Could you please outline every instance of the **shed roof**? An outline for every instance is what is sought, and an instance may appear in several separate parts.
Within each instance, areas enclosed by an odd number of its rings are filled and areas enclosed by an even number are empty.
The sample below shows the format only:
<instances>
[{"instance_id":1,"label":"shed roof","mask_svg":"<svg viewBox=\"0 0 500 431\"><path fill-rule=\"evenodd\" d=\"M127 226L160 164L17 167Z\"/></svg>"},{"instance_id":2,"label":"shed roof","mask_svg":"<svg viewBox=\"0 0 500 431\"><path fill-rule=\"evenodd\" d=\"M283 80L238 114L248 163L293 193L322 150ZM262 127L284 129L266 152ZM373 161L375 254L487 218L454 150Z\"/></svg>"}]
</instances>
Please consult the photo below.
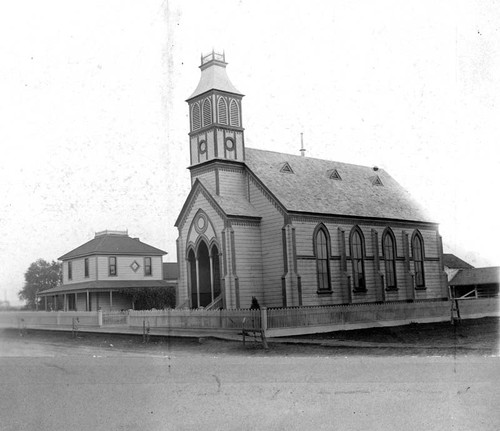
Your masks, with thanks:
<instances>
[{"instance_id":1,"label":"shed roof","mask_svg":"<svg viewBox=\"0 0 500 431\"><path fill-rule=\"evenodd\" d=\"M450 280L449 284L452 286L460 286L479 285L499 283L500 281L500 267L496 266L494 267L474 268L466 269L462 269Z\"/></svg>"},{"instance_id":2,"label":"shed roof","mask_svg":"<svg viewBox=\"0 0 500 431\"><path fill-rule=\"evenodd\" d=\"M457 255L447 253L443 253L443 262L446 267L454 269L465 269L474 268L473 266L461 259L456 256Z\"/></svg>"},{"instance_id":3,"label":"shed roof","mask_svg":"<svg viewBox=\"0 0 500 431\"><path fill-rule=\"evenodd\" d=\"M428 216L403 187L396 182L389 174L382 169L294 155L270 151L246 148L246 163L249 168L289 211L331 214L337 215L382 218L395 219L408 221L431 222Z\"/></svg>"},{"instance_id":4,"label":"shed roof","mask_svg":"<svg viewBox=\"0 0 500 431\"><path fill-rule=\"evenodd\" d=\"M91 255L107 255L111 254L116 255L137 255L160 256L167 254L166 252L142 242L137 238L132 238L125 234L106 233L101 235L96 234L95 238L67 253L60 257L59 260L64 260Z\"/></svg>"}]
</instances>

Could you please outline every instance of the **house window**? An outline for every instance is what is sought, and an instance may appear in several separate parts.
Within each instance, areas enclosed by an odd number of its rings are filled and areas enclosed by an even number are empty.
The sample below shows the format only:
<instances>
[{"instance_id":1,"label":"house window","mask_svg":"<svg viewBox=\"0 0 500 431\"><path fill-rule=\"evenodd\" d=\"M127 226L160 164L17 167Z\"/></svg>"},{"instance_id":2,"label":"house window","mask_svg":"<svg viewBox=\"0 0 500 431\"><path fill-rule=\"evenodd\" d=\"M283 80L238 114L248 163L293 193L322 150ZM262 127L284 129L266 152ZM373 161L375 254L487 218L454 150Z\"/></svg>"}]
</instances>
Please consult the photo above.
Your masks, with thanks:
<instances>
[{"instance_id":1,"label":"house window","mask_svg":"<svg viewBox=\"0 0 500 431\"><path fill-rule=\"evenodd\" d=\"M318 287L318 292L331 291L331 280L329 260L330 241L327 228L323 225L319 225L316 229L313 239L314 245L313 243L316 260Z\"/></svg>"},{"instance_id":2,"label":"house window","mask_svg":"<svg viewBox=\"0 0 500 431\"><path fill-rule=\"evenodd\" d=\"M68 261L68 279L71 280L72 280L72 261Z\"/></svg>"},{"instance_id":3,"label":"house window","mask_svg":"<svg viewBox=\"0 0 500 431\"><path fill-rule=\"evenodd\" d=\"M383 255L385 263L385 274L386 288L389 290L393 290L397 288L396 279L396 253L395 240L393 232L389 228L383 233L382 246Z\"/></svg>"},{"instance_id":4,"label":"house window","mask_svg":"<svg viewBox=\"0 0 500 431\"><path fill-rule=\"evenodd\" d=\"M84 261L84 275L85 277L89 277L89 258L85 258Z\"/></svg>"},{"instance_id":5,"label":"house window","mask_svg":"<svg viewBox=\"0 0 500 431\"><path fill-rule=\"evenodd\" d=\"M113 257L109 257L109 276L116 276L117 274L117 262L116 257L112 256Z\"/></svg>"},{"instance_id":6,"label":"house window","mask_svg":"<svg viewBox=\"0 0 500 431\"><path fill-rule=\"evenodd\" d=\"M355 291L366 291L366 281L364 265L364 238L362 232L359 227L356 226L351 232L350 243L350 252L352 264L353 283L353 287Z\"/></svg>"},{"instance_id":7,"label":"house window","mask_svg":"<svg viewBox=\"0 0 500 431\"><path fill-rule=\"evenodd\" d=\"M424 268L423 239L419 231L415 231L412 240L412 253L414 264L415 279L415 283L417 288L421 288L425 287Z\"/></svg>"},{"instance_id":8,"label":"house window","mask_svg":"<svg viewBox=\"0 0 500 431\"><path fill-rule=\"evenodd\" d=\"M144 260L144 264L145 276L151 276L152 274L152 264L151 257L145 257Z\"/></svg>"}]
</instances>

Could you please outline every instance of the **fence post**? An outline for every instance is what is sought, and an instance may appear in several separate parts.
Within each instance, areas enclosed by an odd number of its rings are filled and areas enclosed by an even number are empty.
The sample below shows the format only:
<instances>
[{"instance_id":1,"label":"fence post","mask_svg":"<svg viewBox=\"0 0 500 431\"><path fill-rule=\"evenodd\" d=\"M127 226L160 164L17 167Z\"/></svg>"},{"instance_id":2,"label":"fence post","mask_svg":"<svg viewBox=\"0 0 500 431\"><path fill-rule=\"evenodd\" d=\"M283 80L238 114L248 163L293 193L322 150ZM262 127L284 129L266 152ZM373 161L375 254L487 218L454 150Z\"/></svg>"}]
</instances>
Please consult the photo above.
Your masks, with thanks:
<instances>
[{"instance_id":1,"label":"fence post","mask_svg":"<svg viewBox=\"0 0 500 431\"><path fill-rule=\"evenodd\" d=\"M60 324L60 311L57 311L56 318L56 325L59 326Z\"/></svg>"},{"instance_id":2,"label":"fence post","mask_svg":"<svg viewBox=\"0 0 500 431\"><path fill-rule=\"evenodd\" d=\"M261 307L260 312L261 316L261 329L264 336L268 335L267 334L267 307Z\"/></svg>"},{"instance_id":3,"label":"fence post","mask_svg":"<svg viewBox=\"0 0 500 431\"><path fill-rule=\"evenodd\" d=\"M130 326L130 310L127 310L126 313L127 313L126 318L126 324L129 328Z\"/></svg>"},{"instance_id":4,"label":"fence post","mask_svg":"<svg viewBox=\"0 0 500 431\"><path fill-rule=\"evenodd\" d=\"M97 313L98 326L101 327L102 327L103 323L103 319L102 310L98 310Z\"/></svg>"}]
</instances>

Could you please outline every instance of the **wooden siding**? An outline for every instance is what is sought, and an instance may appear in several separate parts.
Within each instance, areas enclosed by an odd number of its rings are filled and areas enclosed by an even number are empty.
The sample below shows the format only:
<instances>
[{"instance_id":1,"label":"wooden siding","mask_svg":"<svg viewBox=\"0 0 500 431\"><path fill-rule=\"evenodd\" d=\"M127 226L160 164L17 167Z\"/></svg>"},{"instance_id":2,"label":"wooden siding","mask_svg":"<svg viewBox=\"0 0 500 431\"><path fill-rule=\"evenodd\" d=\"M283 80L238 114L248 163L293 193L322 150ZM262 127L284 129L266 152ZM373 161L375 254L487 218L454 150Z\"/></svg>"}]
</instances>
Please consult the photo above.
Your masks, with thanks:
<instances>
[{"instance_id":1,"label":"wooden siding","mask_svg":"<svg viewBox=\"0 0 500 431\"><path fill-rule=\"evenodd\" d=\"M98 280L160 280L163 278L162 269L162 258L159 256L151 256L152 270L152 276L145 276L144 271L144 256L130 256L116 255L117 263L117 276L109 276L109 256L98 256ZM135 261L141 266L135 273L131 267L131 264Z\"/></svg>"},{"instance_id":2,"label":"wooden siding","mask_svg":"<svg viewBox=\"0 0 500 431\"><path fill-rule=\"evenodd\" d=\"M284 217L265 195L263 191L251 180L249 185L250 201L262 217L261 224L261 240L262 248L264 305L271 307L281 307L283 302L281 283L281 279L284 275L283 258L282 233L281 230L284 224Z\"/></svg>"},{"instance_id":3,"label":"wooden siding","mask_svg":"<svg viewBox=\"0 0 500 431\"><path fill-rule=\"evenodd\" d=\"M192 175L192 182L193 184L196 179L199 179L205 187L211 194L215 195L216 193L216 177L215 170L208 170L210 171L205 171L202 173L194 175Z\"/></svg>"},{"instance_id":4,"label":"wooden siding","mask_svg":"<svg viewBox=\"0 0 500 431\"><path fill-rule=\"evenodd\" d=\"M221 233L224 228L224 221L207 199L200 193L195 197L192 205L181 228L179 229L178 250L179 273L177 306L183 304L189 299L188 272L188 262L186 258L187 247L190 245L186 243L194 219L199 209L202 209L209 220L214 229L217 240L219 244L219 253L223 252L222 248ZM221 256L221 263L223 262L224 256ZM221 276L224 277L223 270ZM212 238L206 238L209 240Z\"/></svg>"},{"instance_id":5,"label":"wooden siding","mask_svg":"<svg viewBox=\"0 0 500 431\"><path fill-rule=\"evenodd\" d=\"M256 296L260 304L263 305L264 295L262 287L263 286L262 271L262 252L260 230L259 226L234 225L233 228L235 240L236 256L236 271L239 281L239 296L241 308L249 308L251 304L251 300L252 296Z\"/></svg>"},{"instance_id":6,"label":"wooden siding","mask_svg":"<svg viewBox=\"0 0 500 431\"><path fill-rule=\"evenodd\" d=\"M96 275L97 271L96 266L97 259L96 256L89 256L89 277L85 277L84 270L84 262L85 258L79 258L70 260L72 263L72 278L70 281L68 278L68 261L63 261L63 284L69 284L80 283L85 281L89 281L96 280Z\"/></svg>"},{"instance_id":7,"label":"wooden siding","mask_svg":"<svg viewBox=\"0 0 500 431\"><path fill-rule=\"evenodd\" d=\"M246 175L244 171L240 169L219 169L219 195L226 197L247 198L248 192Z\"/></svg>"},{"instance_id":8,"label":"wooden siding","mask_svg":"<svg viewBox=\"0 0 500 431\"><path fill-rule=\"evenodd\" d=\"M373 240L376 236L378 243L380 272L385 273L385 264L382 254L382 238L385 227L367 224L340 224L322 220L329 231L331 240L331 258L330 262L332 294L317 294L317 287L316 262L313 250L313 235L314 231L319 221L295 221L298 262L298 273L301 277L303 302L303 306L345 304L349 302L349 292L342 288L341 253L338 237L338 228L344 229L345 249L347 260L347 275L351 277L352 285L352 262L350 258L349 238L351 230L355 225L359 226L364 236L365 246L365 263L366 292L352 292L352 302L356 303L381 301L385 294L385 301L404 300L411 299L408 293L413 288L407 285L403 244L403 231L408 232L410 236L414 230L410 225L404 228L391 226L396 239L396 273L398 290L393 291L381 290L380 275L375 269L376 261L374 254ZM419 229L424 239L425 259L424 263L426 290L415 290L415 299L421 299L442 298L442 275L439 259L439 247L436 231L431 229L425 230ZM412 272L413 260L410 264ZM372 234L372 230L378 234Z\"/></svg>"}]
</instances>

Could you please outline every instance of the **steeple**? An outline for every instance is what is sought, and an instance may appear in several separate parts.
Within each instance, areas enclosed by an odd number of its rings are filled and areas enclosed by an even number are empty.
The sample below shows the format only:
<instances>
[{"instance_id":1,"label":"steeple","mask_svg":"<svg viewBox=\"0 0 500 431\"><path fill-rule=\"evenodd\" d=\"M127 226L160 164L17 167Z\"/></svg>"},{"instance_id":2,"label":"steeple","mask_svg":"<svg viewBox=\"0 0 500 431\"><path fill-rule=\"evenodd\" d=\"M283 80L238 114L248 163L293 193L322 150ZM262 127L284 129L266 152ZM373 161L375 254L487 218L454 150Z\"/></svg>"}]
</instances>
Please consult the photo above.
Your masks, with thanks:
<instances>
[{"instance_id":1,"label":"steeple","mask_svg":"<svg viewBox=\"0 0 500 431\"><path fill-rule=\"evenodd\" d=\"M198 85L187 101L189 105L190 119L190 134L191 166L214 159L220 159L244 161L244 130L242 126L241 105L243 94L236 89L227 76L226 68L225 53L217 53L213 50L209 54L201 56L201 76Z\"/></svg>"}]
</instances>

